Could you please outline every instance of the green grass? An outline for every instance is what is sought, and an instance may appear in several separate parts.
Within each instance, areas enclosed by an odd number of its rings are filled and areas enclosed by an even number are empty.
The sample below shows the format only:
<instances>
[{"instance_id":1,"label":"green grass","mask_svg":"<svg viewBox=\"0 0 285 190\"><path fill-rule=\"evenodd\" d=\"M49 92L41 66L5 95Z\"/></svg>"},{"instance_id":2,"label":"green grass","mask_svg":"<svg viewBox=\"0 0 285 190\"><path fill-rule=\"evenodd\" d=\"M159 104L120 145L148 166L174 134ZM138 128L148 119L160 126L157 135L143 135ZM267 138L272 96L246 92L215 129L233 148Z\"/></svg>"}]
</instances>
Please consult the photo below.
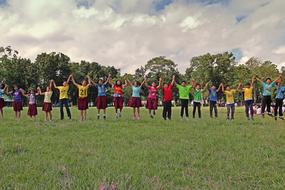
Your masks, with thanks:
<instances>
[{"instance_id":1,"label":"green grass","mask_svg":"<svg viewBox=\"0 0 285 190\"><path fill-rule=\"evenodd\" d=\"M138 122L131 121L131 109L124 109L123 116L119 121L114 119L113 109L108 108L108 121L96 120L96 111L93 107L88 113L88 121L82 123L77 120L78 116L76 109L72 109L73 120L60 121L57 108L53 113L56 119L48 124L43 121L43 114L40 110L38 121L33 122L28 119L24 110L21 122L14 121L11 108L5 108L5 119L0 121L0 189L97 189L102 182L109 183L113 181L118 184L119 189L256 189L285 189L285 136L284 121L275 121L271 118L256 118L254 122L246 120L242 109L237 109L236 121L225 121L225 109L220 108L219 119L209 119L207 108L203 110L203 119L198 119L186 121L181 121L179 117L179 109L174 109L173 121L163 121L160 116L161 110L153 121L148 117L145 108L142 112L142 120Z\"/></svg>"}]
</instances>

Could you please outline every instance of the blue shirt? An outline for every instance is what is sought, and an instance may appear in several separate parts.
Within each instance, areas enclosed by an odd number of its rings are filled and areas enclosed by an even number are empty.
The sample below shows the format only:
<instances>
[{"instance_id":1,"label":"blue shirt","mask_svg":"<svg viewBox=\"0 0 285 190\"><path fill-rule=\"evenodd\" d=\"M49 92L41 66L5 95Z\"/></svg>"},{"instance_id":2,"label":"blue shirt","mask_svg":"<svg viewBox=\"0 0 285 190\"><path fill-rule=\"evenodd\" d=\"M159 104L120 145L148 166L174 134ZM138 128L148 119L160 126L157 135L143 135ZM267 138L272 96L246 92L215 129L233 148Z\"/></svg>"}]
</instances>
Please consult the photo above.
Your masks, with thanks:
<instances>
[{"instance_id":1,"label":"blue shirt","mask_svg":"<svg viewBox=\"0 0 285 190\"><path fill-rule=\"evenodd\" d=\"M141 87L140 86L136 87L137 86L132 86L132 97L140 97L140 93Z\"/></svg>"},{"instance_id":2,"label":"blue shirt","mask_svg":"<svg viewBox=\"0 0 285 190\"><path fill-rule=\"evenodd\" d=\"M98 96L106 96L106 92L107 90L106 84L98 85L97 83L96 86L98 90Z\"/></svg>"},{"instance_id":3,"label":"blue shirt","mask_svg":"<svg viewBox=\"0 0 285 190\"><path fill-rule=\"evenodd\" d=\"M4 94L4 89L0 89L0 98L3 98Z\"/></svg>"},{"instance_id":4,"label":"blue shirt","mask_svg":"<svg viewBox=\"0 0 285 190\"><path fill-rule=\"evenodd\" d=\"M217 90L215 89L216 90L212 90L210 87L209 92L209 100L212 101L218 102L216 101L218 101Z\"/></svg>"},{"instance_id":5,"label":"blue shirt","mask_svg":"<svg viewBox=\"0 0 285 190\"><path fill-rule=\"evenodd\" d=\"M272 94L272 89L275 84L275 82L273 82L269 84L268 84L264 82L262 82L262 95L265 96L271 96Z\"/></svg>"},{"instance_id":6,"label":"blue shirt","mask_svg":"<svg viewBox=\"0 0 285 190\"><path fill-rule=\"evenodd\" d=\"M277 86L276 97L274 98L279 99L284 99L285 87L285 86L279 86L281 87Z\"/></svg>"}]
</instances>

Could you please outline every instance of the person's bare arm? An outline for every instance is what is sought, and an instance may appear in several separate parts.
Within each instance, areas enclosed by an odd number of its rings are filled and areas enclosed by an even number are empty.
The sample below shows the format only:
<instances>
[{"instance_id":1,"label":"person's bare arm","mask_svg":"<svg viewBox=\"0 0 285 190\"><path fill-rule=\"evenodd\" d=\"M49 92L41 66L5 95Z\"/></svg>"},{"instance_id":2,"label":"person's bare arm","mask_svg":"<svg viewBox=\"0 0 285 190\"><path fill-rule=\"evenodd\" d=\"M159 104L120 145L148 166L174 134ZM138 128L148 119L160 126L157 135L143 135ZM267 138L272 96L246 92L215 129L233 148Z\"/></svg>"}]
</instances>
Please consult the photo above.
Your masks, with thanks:
<instances>
[{"instance_id":1,"label":"person's bare arm","mask_svg":"<svg viewBox=\"0 0 285 190\"><path fill-rule=\"evenodd\" d=\"M73 76L71 74L70 77L71 75L71 80L73 84L77 87L78 87L78 85L75 80Z\"/></svg>"},{"instance_id":2,"label":"person's bare arm","mask_svg":"<svg viewBox=\"0 0 285 190\"><path fill-rule=\"evenodd\" d=\"M57 86L54 80L52 80L52 85L53 83L54 88L57 88Z\"/></svg>"},{"instance_id":3,"label":"person's bare arm","mask_svg":"<svg viewBox=\"0 0 285 190\"><path fill-rule=\"evenodd\" d=\"M253 88L254 87L255 77L256 76L253 76L251 82L251 88Z\"/></svg>"},{"instance_id":4,"label":"person's bare arm","mask_svg":"<svg viewBox=\"0 0 285 190\"><path fill-rule=\"evenodd\" d=\"M278 78L276 78L273 82L275 83L281 79L282 77L282 75L279 75Z\"/></svg>"},{"instance_id":5,"label":"person's bare arm","mask_svg":"<svg viewBox=\"0 0 285 190\"><path fill-rule=\"evenodd\" d=\"M149 87L148 80L145 76L145 85L148 89Z\"/></svg>"},{"instance_id":6,"label":"person's bare arm","mask_svg":"<svg viewBox=\"0 0 285 190\"><path fill-rule=\"evenodd\" d=\"M38 94L40 95L44 95L44 93L42 92L40 87L37 87Z\"/></svg>"},{"instance_id":7,"label":"person's bare arm","mask_svg":"<svg viewBox=\"0 0 285 190\"><path fill-rule=\"evenodd\" d=\"M162 86L162 78L159 78L159 86L158 84L157 89L161 88Z\"/></svg>"},{"instance_id":8,"label":"person's bare arm","mask_svg":"<svg viewBox=\"0 0 285 190\"><path fill-rule=\"evenodd\" d=\"M212 81L210 81L206 83L204 89L204 91L208 89L209 83Z\"/></svg>"},{"instance_id":9,"label":"person's bare arm","mask_svg":"<svg viewBox=\"0 0 285 190\"><path fill-rule=\"evenodd\" d=\"M8 89L8 85L6 84L5 83L4 92L7 96L9 94Z\"/></svg>"},{"instance_id":10,"label":"person's bare arm","mask_svg":"<svg viewBox=\"0 0 285 190\"><path fill-rule=\"evenodd\" d=\"M88 82L87 87L88 88L92 85L92 81L89 75L87 75Z\"/></svg>"},{"instance_id":11,"label":"person's bare arm","mask_svg":"<svg viewBox=\"0 0 285 190\"><path fill-rule=\"evenodd\" d=\"M68 85L71 79L72 77L73 79L72 75L70 75L67 80L67 83Z\"/></svg>"},{"instance_id":12,"label":"person's bare arm","mask_svg":"<svg viewBox=\"0 0 285 190\"><path fill-rule=\"evenodd\" d=\"M225 84L221 83L221 88L223 93L225 90L224 89L224 85Z\"/></svg>"},{"instance_id":13,"label":"person's bare arm","mask_svg":"<svg viewBox=\"0 0 285 190\"><path fill-rule=\"evenodd\" d=\"M218 88L217 91L219 92L220 91L222 87L222 83L221 83Z\"/></svg>"},{"instance_id":14,"label":"person's bare arm","mask_svg":"<svg viewBox=\"0 0 285 190\"><path fill-rule=\"evenodd\" d=\"M171 85L173 86L175 83L176 78L175 75L173 75Z\"/></svg>"},{"instance_id":15,"label":"person's bare arm","mask_svg":"<svg viewBox=\"0 0 285 190\"><path fill-rule=\"evenodd\" d=\"M260 78L256 77L256 80L260 82L260 83L264 83L263 82Z\"/></svg>"},{"instance_id":16,"label":"person's bare arm","mask_svg":"<svg viewBox=\"0 0 285 190\"><path fill-rule=\"evenodd\" d=\"M144 85L145 81L145 80L146 79L144 79L141 84L140 87L141 89L143 85Z\"/></svg>"},{"instance_id":17,"label":"person's bare arm","mask_svg":"<svg viewBox=\"0 0 285 190\"><path fill-rule=\"evenodd\" d=\"M109 74L107 79L105 83L106 86L109 82L111 78L111 75Z\"/></svg>"}]
</instances>

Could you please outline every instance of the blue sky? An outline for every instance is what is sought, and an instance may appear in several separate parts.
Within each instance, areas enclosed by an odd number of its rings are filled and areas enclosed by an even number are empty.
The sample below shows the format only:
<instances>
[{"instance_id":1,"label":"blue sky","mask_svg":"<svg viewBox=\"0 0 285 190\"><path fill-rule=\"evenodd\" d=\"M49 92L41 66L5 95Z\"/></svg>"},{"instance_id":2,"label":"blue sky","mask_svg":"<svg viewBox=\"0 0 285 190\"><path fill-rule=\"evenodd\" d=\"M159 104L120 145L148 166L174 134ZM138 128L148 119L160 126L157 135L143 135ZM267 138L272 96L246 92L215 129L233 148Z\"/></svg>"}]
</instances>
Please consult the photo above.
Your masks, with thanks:
<instances>
[{"instance_id":1,"label":"blue sky","mask_svg":"<svg viewBox=\"0 0 285 190\"><path fill-rule=\"evenodd\" d=\"M145 64L150 59L156 56L165 56L173 60L178 64L179 70L183 71L188 67L191 57L207 53L219 53L225 51L232 51L240 63L244 63L251 57L258 57L264 60L270 60L280 67L285 65L285 16L284 11L285 1L277 0L155 0L61 0L53 1L49 0L0 0L0 11L1 33L0 38L1 46L11 46L19 51L21 56L35 59L37 53L55 51L66 53L74 61L86 60L98 62L105 65L113 65L119 68L124 72L134 72L136 68Z\"/></svg>"}]
</instances>

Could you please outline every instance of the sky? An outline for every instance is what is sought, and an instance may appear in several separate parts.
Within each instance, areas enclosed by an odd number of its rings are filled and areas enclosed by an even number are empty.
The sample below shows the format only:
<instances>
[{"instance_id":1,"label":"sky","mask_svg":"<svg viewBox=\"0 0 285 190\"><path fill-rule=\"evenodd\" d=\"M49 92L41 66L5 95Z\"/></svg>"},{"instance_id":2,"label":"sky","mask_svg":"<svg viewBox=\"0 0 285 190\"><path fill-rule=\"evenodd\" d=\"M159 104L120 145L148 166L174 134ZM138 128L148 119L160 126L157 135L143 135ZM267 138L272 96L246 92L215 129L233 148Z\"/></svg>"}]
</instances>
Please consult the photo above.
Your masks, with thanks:
<instances>
[{"instance_id":1,"label":"sky","mask_svg":"<svg viewBox=\"0 0 285 190\"><path fill-rule=\"evenodd\" d=\"M146 0L0 0L0 46L10 46L19 51L21 56L34 60L37 54L44 52L61 52L69 56L72 61L95 61L103 65L114 66L121 69L122 73L128 72L133 73L139 67L144 65L152 58L158 56L165 56L174 61L182 73L188 67L192 57L201 55L209 52L213 54L231 50L236 55L238 63L244 63L251 57L258 57L264 60L270 60L280 67L285 65L285 15L284 10L285 0Z\"/></svg>"}]
</instances>

